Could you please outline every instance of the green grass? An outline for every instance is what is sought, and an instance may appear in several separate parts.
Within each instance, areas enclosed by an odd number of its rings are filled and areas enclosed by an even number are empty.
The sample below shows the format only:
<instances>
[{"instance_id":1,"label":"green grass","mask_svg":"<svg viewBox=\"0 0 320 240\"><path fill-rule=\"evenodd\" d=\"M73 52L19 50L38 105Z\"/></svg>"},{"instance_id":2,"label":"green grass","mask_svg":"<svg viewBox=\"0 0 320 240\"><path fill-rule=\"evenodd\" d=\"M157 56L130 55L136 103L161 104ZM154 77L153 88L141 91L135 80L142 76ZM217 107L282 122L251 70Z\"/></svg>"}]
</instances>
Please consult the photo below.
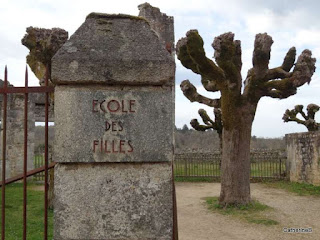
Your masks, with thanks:
<instances>
[{"instance_id":1,"label":"green grass","mask_svg":"<svg viewBox=\"0 0 320 240\"><path fill-rule=\"evenodd\" d=\"M272 208L259 202L255 200L251 202L252 203L246 205L236 206L231 205L226 207L221 206L218 201L218 197L207 197L203 199L205 200L209 210L225 215L230 215L240 219L245 220L250 223L260 224L269 226L271 225L275 225L280 224L276 221L268 218L264 216L263 215L264 212L272 210Z\"/></svg>"},{"instance_id":2,"label":"green grass","mask_svg":"<svg viewBox=\"0 0 320 240\"><path fill-rule=\"evenodd\" d=\"M297 194L301 196L320 196L320 186L315 186L311 184L301 183L285 181L279 181L275 182L265 182L263 183L269 187L284 189L290 192L296 193Z\"/></svg>"},{"instance_id":3,"label":"green grass","mask_svg":"<svg viewBox=\"0 0 320 240\"><path fill-rule=\"evenodd\" d=\"M186 176L184 175L192 176L197 176L201 177L206 176L220 176L220 170L219 165L218 163L206 162L194 162L190 163L176 162L174 167L175 175L176 176Z\"/></svg>"},{"instance_id":4,"label":"green grass","mask_svg":"<svg viewBox=\"0 0 320 240\"><path fill-rule=\"evenodd\" d=\"M18 240L22 239L23 223L23 187L22 183L15 183L6 186L6 210L5 214L6 218L6 236L5 240ZM43 239L44 223L44 192L32 190L32 186L35 186L35 184L28 184L27 199L27 239L38 240ZM48 216L48 239L52 239L53 231L53 211L49 209ZM0 198L1 205L2 203ZM1 217L0 222L1 224Z\"/></svg>"}]
</instances>

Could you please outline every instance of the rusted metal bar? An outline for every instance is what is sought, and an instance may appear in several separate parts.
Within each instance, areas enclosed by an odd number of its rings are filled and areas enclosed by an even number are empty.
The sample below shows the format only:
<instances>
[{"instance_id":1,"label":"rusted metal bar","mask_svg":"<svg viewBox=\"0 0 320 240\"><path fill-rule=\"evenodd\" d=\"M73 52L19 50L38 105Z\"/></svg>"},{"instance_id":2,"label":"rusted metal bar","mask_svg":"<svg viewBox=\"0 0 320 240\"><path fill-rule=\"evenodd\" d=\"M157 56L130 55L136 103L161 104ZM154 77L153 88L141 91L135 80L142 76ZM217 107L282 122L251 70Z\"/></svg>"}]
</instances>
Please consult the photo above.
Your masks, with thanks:
<instances>
[{"instance_id":1,"label":"rusted metal bar","mask_svg":"<svg viewBox=\"0 0 320 240\"><path fill-rule=\"evenodd\" d=\"M3 133L2 152L2 182L5 182L6 176L6 131L7 111L7 95L5 92L3 95L3 110L2 129ZM5 185L3 185L2 188L2 236L2 240L6 239L5 238ZM8 76L7 65L5 68L5 74L4 85L2 89L7 89L8 83Z\"/></svg>"},{"instance_id":2,"label":"rusted metal bar","mask_svg":"<svg viewBox=\"0 0 320 240\"><path fill-rule=\"evenodd\" d=\"M26 66L25 77L25 88L26 90L24 102L24 153L23 174L23 223L23 240L26 240L27 232L27 182L27 176L26 178L27 172L27 163L28 151L27 147L28 137L28 70Z\"/></svg>"},{"instance_id":3,"label":"rusted metal bar","mask_svg":"<svg viewBox=\"0 0 320 240\"><path fill-rule=\"evenodd\" d=\"M4 94L5 93L40 93L38 92L45 93L49 93L54 91L54 87L48 86L42 86L38 87L28 87L27 89L24 87L14 87L0 88L0 93Z\"/></svg>"},{"instance_id":4,"label":"rusted metal bar","mask_svg":"<svg viewBox=\"0 0 320 240\"><path fill-rule=\"evenodd\" d=\"M43 166L29 171L27 172L26 177L29 177L39 173L44 172L45 168L45 166ZM6 179L5 184L6 185L16 182L23 179L24 175L25 174L20 174L16 176L8 179ZM54 168L54 167L56 163L54 162L53 162L49 164L48 169ZM0 183L0 188L2 185L2 180Z\"/></svg>"},{"instance_id":5,"label":"rusted metal bar","mask_svg":"<svg viewBox=\"0 0 320 240\"><path fill-rule=\"evenodd\" d=\"M44 239L47 240L48 238L48 130L49 110L49 92L46 92L45 101L45 184L45 191L44 216ZM48 79L49 69L47 65L46 69L45 82L45 86L48 87Z\"/></svg>"}]
</instances>

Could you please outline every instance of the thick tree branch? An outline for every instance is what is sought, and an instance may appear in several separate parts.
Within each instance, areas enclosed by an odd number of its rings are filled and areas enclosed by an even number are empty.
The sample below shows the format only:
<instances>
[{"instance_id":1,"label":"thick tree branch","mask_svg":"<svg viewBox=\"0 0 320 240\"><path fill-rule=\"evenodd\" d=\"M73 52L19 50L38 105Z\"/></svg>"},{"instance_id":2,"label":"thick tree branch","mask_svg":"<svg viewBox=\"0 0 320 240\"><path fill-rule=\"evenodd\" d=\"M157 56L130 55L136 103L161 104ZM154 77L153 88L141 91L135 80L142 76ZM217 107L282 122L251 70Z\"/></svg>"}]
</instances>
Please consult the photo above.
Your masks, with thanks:
<instances>
[{"instance_id":1,"label":"thick tree branch","mask_svg":"<svg viewBox=\"0 0 320 240\"><path fill-rule=\"evenodd\" d=\"M262 96L267 95L273 97L280 96L282 93L274 92L270 92L272 88L265 90L261 85L267 80L268 74L273 75L278 74L276 70L269 71L268 67L270 58L271 46L273 42L272 38L265 33L263 34L257 34L255 39L253 57L253 68L249 69L247 76L244 82L245 87L243 95L248 98L252 101L258 101Z\"/></svg>"},{"instance_id":2,"label":"thick tree branch","mask_svg":"<svg viewBox=\"0 0 320 240\"><path fill-rule=\"evenodd\" d=\"M198 71L197 66L193 61L188 52L187 47L187 38L181 38L177 43L176 50L177 48L177 56L180 61L184 67L193 71L194 73L199 74L200 74L199 69Z\"/></svg>"},{"instance_id":3,"label":"thick tree branch","mask_svg":"<svg viewBox=\"0 0 320 240\"><path fill-rule=\"evenodd\" d=\"M284 59L283 63L281 67L284 71L289 72L294 65L296 53L296 49L295 47L291 47L287 53Z\"/></svg>"},{"instance_id":4,"label":"thick tree branch","mask_svg":"<svg viewBox=\"0 0 320 240\"><path fill-rule=\"evenodd\" d=\"M217 86L216 82L212 81L209 81L211 80L206 78L202 76L201 77L201 82L204 87L207 91L214 92L219 91L219 87Z\"/></svg>"},{"instance_id":5,"label":"thick tree branch","mask_svg":"<svg viewBox=\"0 0 320 240\"><path fill-rule=\"evenodd\" d=\"M288 73L288 77L280 80L273 80L266 82L262 84L262 89L264 89L263 96L269 96L275 98L286 98L296 93L297 88L301 86L306 83L309 83L313 74L315 70L315 65L316 59L311 57L312 53L308 50L304 50L298 59L294 69L292 73ZM275 75L278 74L278 77L283 77L287 74L279 68L275 71ZM293 50L292 49L288 51L292 54ZM270 69L268 72L272 75ZM287 63L287 65L287 70L289 67ZM288 59L284 61L289 61ZM287 54L286 58L289 55ZM281 76L279 75L284 74Z\"/></svg>"},{"instance_id":6,"label":"thick tree branch","mask_svg":"<svg viewBox=\"0 0 320 240\"><path fill-rule=\"evenodd\" d=\"M214 125L214 121L208 116L207 112L203 109L199 109L199 111L198 112L201 117L203 122L207 125Z\"/></svg>"},{"instance_id":7,"label":"thick tree branch","mask_svg":"<svg viewBox=\"0 0 320 240\"><path fill-rule=\"evenodd\" d=\"M199 74L203 77L208 81L213 81L216 86L217 86L222 85L225 79L225 75L223 70L216 65L212 60L207 58L204 51L203 46L203 41L199 34L198 34L197 30L190 30L186 35L186 37L179 40L177 44L177 54L178 58L185 67L192 70L194 72ZM220 86L219 89L222 87Z\"/></svg>"},{"instance_id":8,"label":"thick tree branch","mask_svg":"<svg viewBox=\"0 0 320 240\"><path fill-rule=\"evenodd\" d=\"M267 73L263 81L265 81L277 79L282 79L291 77L293 73L291 72L289 72L294 65L295 58L296 54L296 50L295 47L291 47L293 48L290 48L285 57L283 62L281 66L276 68L270 69L267 70Z\"/></svg>"},{"instance_id":9,"label":"thick tree branch","mask_svg":"<svg viewBox=\"0 0 320 240\"><path fill-rule=\"evenodd\" d=\"M320 107L318 105L314 104L309 104L307 107L307 113L308 119L314 119L315 117L315 113L318 112Z\"/></svg>"},{"instance_id":10,"label":"thick tree branch","mask_svg":"<svg viewBox=\"0 0 320 240\"><path fill-rule=\"evenodd\" d=\"M301 116L306 120L310 119L309 118L304 112L303 109L303 105L297 105L293 107L295 108L294 109L298 114L299 112Z\"/></svg>"},{"instance_id":11,"label":"thick tree branch","mask_svg":"<svg viewBox=\"0 0 320 240\"><path fill-rule=\"evenodd\" d=\"M293 86L296 88L301 86L306 83L310 83L311 79L312 76L315 71L315 65L316 59L311 57L312 55L311 51L307 49L302 52L302 53L299 57L293 71L293 78L292 76Z\"/></svg>"},{"instance_id":12,"label":"thick tree branch","mask_svg":"<svg viewBox=\"0 0 320 240\"><path fill-rule=\"evenodd\" d=\"M190 124L195 130L200 131L205 131L209 129L213 129L213 126L211 125L201 125L198 121L197 119L192 119L190 123Z\"/></svg>"},{"instance_id":13,"label":"thick tree branch","mask_svg":"<svg viewBox=\"0 0 320 240\"><path fill-rule=\"evenodd\" d=\"M284 99L289 97L290 96L291 96L297 93L296 89L284 91L282 90L272 89L263 93L263 96L268 96L274 98Z\"/></svg>"},{"instance_id":14,"label":"thick tree branch","mask_svg":"<svg viewBox=\"0 0 320 240\"><path fill-rule=\"evenodd\" d=\"M197 102L205 104L211 107L220 107L220 99L211 99L203 96L198 93L196 88L189 80L185 80L180 84L181 90L182 90L184 95L192 102Z\"/></svg>"},{"instance_id":15,"label":"thick tree branch","mask_svg":"<svg viewBox=\"0 0 320 240\"><path fill-rule=\"evenodd\" d=\"M301 120L295 116L299 113L294 109L292 110L287 109L284 114L282 120L283 118L284 122L294 121L300 124L303 124L304 126L305 121Z\"/></svg>"},{"instance_id":16,"label":"thick tree branch","mask_svg":"<svg viewBox=\"0 0 320 240\"><path fill-rule=\"evenodd\" d=\"M263 79L267 73L270 57L271 46L273 43L272 37L266 34L268 33L263 33L265 34L257 34L255 39L253 57L253 67L255 75L257 80Z\"/></svg>"},{"instance_id":17,"label":"thick tree branch","mask_svg":"<svg viewBox=\"0 0 320 240\"><path fill-rule=\"evenodd\" d=\"M296 105L294 109L298 114L299 112L301 116L306 120L310 119L309 118L303 111L303 105Z\"/></svg>"},{"instance_id":18,"label":"thick tree branch","mask_svg":"<svg viewBox=\"0 0 320 240\"><path fill-rule=\"evenodd\" d=\"M227 81L228 79L228 84L229 88L233 88L237 87L240 91L242 82L241 71L242 64L241 57L241 44L239 40L234 41L234 33L229 32L216 37L215 37L214 41L211 46L215 49L214 57L218 65L224 71Z\"/></svg>"},{"instance_id":19,"label":"thick tree branch","mask_svg":"<svg viewBox=\"0 0 320 240\"><path fill-rule=\"evenodd\" d=\"M269 69L267 72L265 79L267 80L278 79L282 79L291 77L293 73L288 72L284 70L280 67L277 68Z\"/></svg>"}]
</instances>

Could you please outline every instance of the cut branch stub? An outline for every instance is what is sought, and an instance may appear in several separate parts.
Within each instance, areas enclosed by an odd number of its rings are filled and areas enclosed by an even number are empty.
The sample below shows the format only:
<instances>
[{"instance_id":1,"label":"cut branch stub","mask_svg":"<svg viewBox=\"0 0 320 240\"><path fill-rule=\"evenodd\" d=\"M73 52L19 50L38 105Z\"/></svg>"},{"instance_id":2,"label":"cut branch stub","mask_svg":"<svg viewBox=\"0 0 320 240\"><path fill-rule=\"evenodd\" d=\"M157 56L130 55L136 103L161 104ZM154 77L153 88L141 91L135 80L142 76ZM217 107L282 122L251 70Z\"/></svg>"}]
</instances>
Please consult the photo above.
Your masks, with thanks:
<instances>
[{"instance_id":1,"label":"cut branch stub","mask_svg":"<svg viewBox=\"0 0 320 240\"><path fill-rule=\"evenodd\" d=\"M190 123L190 124L195 130L200 131L206 131L208 129L212 129L212 126L200 125L197 119L192 119Z\"/></svg>"},{"instance_id":2,"label":"cut branch stub","mask_svg":"<svg viewBox=\"0 0 320 240\"><path fill-rule=\"evenodd\" d=\"M314 119L315 117L315 113L319 111L319 106L315 104L309 104L307 107L307 114L308 118Z\"/></svg>"},{"instance_id":3,"label":"cut branch stub","mask_svg":"<svg viewBox=\"0 0 320 240\"><path fill-rule=\"evenodd\" d=\"M312 76L315 71L315 65L316 59L311 57L312 55L311 51L307 49L305 49L298 58L297 62L293 71L293 86L296 88L301 86L306 83L310 83L311 79Z\"/></svg>"},{"instance_id":4,"label":"cut branch stub","mask_svg":"<svg viewBox=\"0 0 320 240\"><path fill-rule=\"evenodd\" d=\"M229 83L229 87L237 86L241 87L242 78L241 77L241 69L242 65L241 54L241 44L239 40L234 41L234 33L228 32L217 37L216 36L212 45L215 51L214 53L214 57L218 65L224 72L225 76Z\"/></svg>"},{"instance_id":5,"label":"cut branch stub","mask_svg":"<svg viewBox=\"0 0 320 240\"><path fill-rule=\"evenodd\" d=\"M294 108L296 112L301 113L303 109L303 105L296 105Z\"/></svg>"},{"instance_id":6,"label":"cut branch stub","mask_svg":"<svg viewBox=\"0 0 320 240\"><path fill-rule=\"evenodd\" d=\"M207 125L211 125L209 124L213 125L214 123L210 117L208 116L207 112L203 109L199 109L198 113L201 117L203 122Z\"/></svg>"},{"instance_id":7,"label":"cut branch stub","mask_svg":"<svg viewBox=\"0 0 320 240\"><path fill-rule=\"evenodd\" d=\"M264 78L267 73L270 58L271 46L273 42L272 38L266 33L262 34L257 34L255 39L253 57L253 67L257 78Z\"/></svg>"},{"instance_id":8,"label":"cut branch stub","mask_svg":"<svg viewBox=\"0 0 320 240\"><path fill-rule=\"evenodd\" d=\"M295 47L291 47L287 53L284 59L283 63L281 67L284 71L289 72L294 65L296 53L296 49Z\"/></svg>"},{"instance_id":9,"label":"cut branch stub","mask_svg":"<svg viewBox=\"0 0 320 240\"><path fill-rule=\"evenodd\" d=\"M195 73L200 74L200 73L197 68L197 66L193 61L188 52L187 45L187 38L181 38L177 43L176 50L177 48L177 56L180 61L181 61L182 65L188 69L192 70Z\"/></svg>"},{"instance_id":10,"label":"cut branch stub","mask_svg":"<svg viewBox=\"0 0 320 240\"><path fill-rule=\"evenodd\" d=\"M177 44L177 55L179 60L181 61L182 65L196 73L199 74L207 80L205 81L214 81L216 86L220 86L225 78L224 71L220 68L210 59L206 57L205 52L203 46L203 41L197 30L190 30L186 35L186 37L179 40ZM220 87L216 89L220 91Z\"/></svg>"}]
</instances>

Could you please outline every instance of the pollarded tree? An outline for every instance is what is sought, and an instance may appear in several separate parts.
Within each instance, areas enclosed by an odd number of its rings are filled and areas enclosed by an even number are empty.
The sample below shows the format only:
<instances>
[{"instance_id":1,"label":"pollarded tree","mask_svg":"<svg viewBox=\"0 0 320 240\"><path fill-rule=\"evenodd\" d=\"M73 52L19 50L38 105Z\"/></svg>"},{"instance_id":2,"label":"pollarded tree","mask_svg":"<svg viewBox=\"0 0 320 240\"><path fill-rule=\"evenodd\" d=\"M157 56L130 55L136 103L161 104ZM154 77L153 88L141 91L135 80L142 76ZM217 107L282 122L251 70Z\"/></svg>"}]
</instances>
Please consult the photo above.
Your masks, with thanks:
<instances>
[{"instance_id":1,"label":"pollarded tree","mask_svg":"<svg viewBox=\"0 0 320 240\"><path fill-rule=\"evenodd\" d=\"M307 107L307 113L306 115L303 111L303 105L296 105L294 109L291 110L287 109L284 114L282 119L286 122L293 121L306 126L309 132L310 131L315 131L320 130L320 123L315 122L315 113L319 111L319 106L315 104L309 104ZM297 117L297 114L299 114L305 119L303 120L302 120Z\"/></svg>"},{"instance_id":2,"label":"pollarded tree","mask_svg":"<svg viewBox=\"0 0 320 240\"><path fill-rule=\"evenodd\" d=\"M205 56L202 39L196 30L192 30L187 33L185 38L180 39L177 44L177 55L183 66L201 75L201 83L207 91L213 92L220 91L221 95L220 99L210 99L199 94L191 83L187 79L181 83L182 91L189 100L199 102L215 108L221 108L223 126L221 190L219 200L221 205L234 204L238 205L250 203L250 146L251 130L258 102L264 96L281 99L286 98L296 93L297 88L310 81L315 69L315 59L311 57L311 51L304 50L295 64L296 48L290 48L281 66L269 69L270 52L273 41L271 37L265 33L256 35L253 56L253 67L249 70L242 90L242 83L241 70L242 66L240 41L234 39L234 34L230 32L221 35L215 38L213 44L215 62ZM193 94L189 94L190 89L194 89ZM293 71L289 72L293 66Z\"/></svg>"}]
</instances>

